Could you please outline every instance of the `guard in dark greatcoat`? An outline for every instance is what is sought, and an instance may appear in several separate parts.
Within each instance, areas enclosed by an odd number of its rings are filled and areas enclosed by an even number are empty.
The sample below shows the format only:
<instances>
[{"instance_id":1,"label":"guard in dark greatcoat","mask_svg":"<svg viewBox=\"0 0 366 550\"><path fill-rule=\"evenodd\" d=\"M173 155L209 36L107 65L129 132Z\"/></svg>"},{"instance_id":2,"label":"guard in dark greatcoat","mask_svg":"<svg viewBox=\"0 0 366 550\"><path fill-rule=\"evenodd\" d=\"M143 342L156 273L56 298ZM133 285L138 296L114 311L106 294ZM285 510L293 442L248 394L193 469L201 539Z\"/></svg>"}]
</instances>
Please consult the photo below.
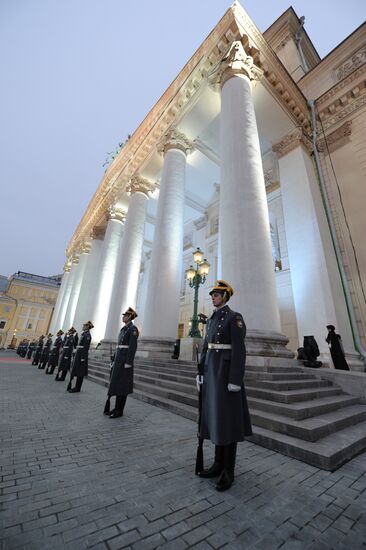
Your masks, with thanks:
<instances>
[{"instance_id":1,"label":"guard in dark greatcoat","mask_svg":"<svg viewBox=\"0 0 366 550\"><path fill-rule=\"evenodd\" d=\"M71 371L70 380L67 390L68 392L73 393L80 392L84 377L88 375L88 353L90 346L91 342L91 338L90 329L94 328L92 321L88 321L83 324L83 330L78 344L76 348L76 352L74 358ZM72 381L75 376L76 378L76 384L72 389Z\"/></svg>"},{"instance_id":2,"label":"guard in dark greatcoat","mask_svg":"<svg viewBox=\"0 0 366 550\"><path fill-rule=\"evenodd\" d=\"M60 350L62 346L62 335L64 334L62 330L58 330L55 341L50 351L47 368L46 369L45 374L47 374L52 375L58 363L59 359Z\"/></svg>"},{"instance_id":3,"label":"guard in dark greatcoat","mask_svg":"<svg viewBox=\"0 0 366 550\"><path fill-rule=\"evenodd\" d=\"M122 320L124 324L119 333L116 349L112 364L112 370L110 383L108 393L108 398L105 406L104 413L109 414L110 418L117 418L123 416L123 412L128 394L133 393L133 363L137 347L137 341L139 334L137 327L133 324L133 320L137 317L137 313L133 308L129 307L122 315ZM110 398L116 395L116 401L115 408L109 413L110 405Z\"/></svg>"},{"instance_id":4,"label":"guard in dark greatcoat","mask_svg":"<svg viewBox=\"0 0 366 550\"><path fill-rule=\"evenodd\" d=\"M197 378L197 387L202 393L202 408L199 438L208 439L215 445L215 461L211 467L198 473L199 477L210 478L218 476L216 490L223 491L229 489L233 483L237 443L244 440L245 436L252 435L251 423L243 380L245 368L246 352L244 340L246 332L246 328L242 315L230 309L226 304L233 294L233 288L226 282L220 279L210 293L215 311L207 323L204 343L199 365L199 374Z\"/></svg>"},{"instance_id":5,"label":"guard in dark greatcoat","mask_svg":"<svg viewBox=\"0 0 366 550\"><path fill-rule=\"evenodd\" d=\"M31 359L32 354L36 347L36 342L33 340L29 345L27 351L27 359Z\"/></svg>"},{"instance_id":6,"label":"guard in dark greatcoat","mask_svg":"<svg viewBox=\"0 0 366 550\"><path fill-rule=\"evenodd\" d=\"M334 325L327 325L328 334L326 340L329 346L332 359L335 369L344 370L349 371L350 370L346 360L340 335L335 333L335 329Z\"/></svg>"},{"instance_id":7,"label":"guard in dark greatcoat","mask_svg":"<svg viewBox=\"0 0 366 550\"><path fill-rule=\"evenodd\" d=\"M42 350L38 367L40 369L45 369L47 363L49 358L50 350L52 346L52 336L53 336L50 332L47 336L47 338L46 342L44 345Z\"/></svg>"},{"instance_id":8,"label":"guard in dark greatcoat","mask_svg":"<svg viewBox=\"0 0 366 550\"><path fill-rule=\"evenodd\" d=\"M59 362L58 369L55 379L57 381L64 381L66 377L68 371L70 370L71 366L72 357L74 349L74 338L76 331L75 327L71 327L64 337L62 349Z\"/></svg>"},{"instance_id":9,"label":"guard in dark greatcoat","mask_svg":"<svg viewBox=\"0 0 366 550\"><path fill-rule=\"evenodd\" d=\"M32 365L38 365L41 355L43 348L45 335L41 335L36 346L36 347L33 358Z\"/></svg>"}]
</instances>

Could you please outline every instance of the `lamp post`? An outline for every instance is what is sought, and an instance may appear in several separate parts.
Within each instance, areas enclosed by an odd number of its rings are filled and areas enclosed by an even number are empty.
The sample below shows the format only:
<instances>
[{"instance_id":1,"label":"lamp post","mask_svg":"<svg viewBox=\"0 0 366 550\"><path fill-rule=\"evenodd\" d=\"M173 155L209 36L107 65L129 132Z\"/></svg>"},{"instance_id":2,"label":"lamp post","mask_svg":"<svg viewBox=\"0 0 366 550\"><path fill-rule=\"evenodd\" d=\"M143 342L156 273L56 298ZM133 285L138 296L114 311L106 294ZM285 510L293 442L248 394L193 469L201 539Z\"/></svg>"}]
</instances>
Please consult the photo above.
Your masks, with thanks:
<instances>
[{"instance_id":1,"label":"lamp post","mask_svg":"<svg viewBox=\"0 0 366 550\"><path fill-rule=\"evenodd\" d=\"M203 259L203 252L198 248L193 254L193 258L196 265L196 269L191 265L186 271L186 277L189 282L189 286L194 289L194 299L193 316L191 321L191 325L189 333L189 337L196 337L201 338L202 336L200 331L198 327L199 319L197 314L198 306L198 292L199 286L205 282L210 266L206 259Z\"/></svg>"}]
</instances>

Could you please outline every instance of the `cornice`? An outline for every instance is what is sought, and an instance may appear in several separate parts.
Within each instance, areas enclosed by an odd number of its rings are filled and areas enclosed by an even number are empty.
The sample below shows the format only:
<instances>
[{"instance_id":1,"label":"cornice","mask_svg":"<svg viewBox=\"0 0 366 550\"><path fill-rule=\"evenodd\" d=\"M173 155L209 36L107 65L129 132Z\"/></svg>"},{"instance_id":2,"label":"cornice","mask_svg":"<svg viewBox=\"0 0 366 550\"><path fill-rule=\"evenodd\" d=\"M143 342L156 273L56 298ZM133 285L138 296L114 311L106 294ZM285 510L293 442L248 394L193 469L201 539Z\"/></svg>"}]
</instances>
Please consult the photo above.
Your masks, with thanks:
<instances>
[{"instance_id":1,"label":"cornice","mask_svg":"<svg viewBox=\"0 0 366 550\"><path fill-rule=\"evenodd\" d=\"M277 143L272 146L273 151L276 153L279 159L283 157L301 145L309 154L313 151L311 141L307 135L306 135L300 126L285 136L281 141Z\"/></svg>"},{"instance_id":2,"label":"cornice","mask_svg":"<svg viewBox=\"0 0 366 550\"><path fill-rule=\"evenodd\" d=\"M332 132L323 137L317 138L317 148L319 152L332 152L340 147L349 141L349 137L352 132L352 121L347 121L338 128Z\"/></svg>"}]
</instances>

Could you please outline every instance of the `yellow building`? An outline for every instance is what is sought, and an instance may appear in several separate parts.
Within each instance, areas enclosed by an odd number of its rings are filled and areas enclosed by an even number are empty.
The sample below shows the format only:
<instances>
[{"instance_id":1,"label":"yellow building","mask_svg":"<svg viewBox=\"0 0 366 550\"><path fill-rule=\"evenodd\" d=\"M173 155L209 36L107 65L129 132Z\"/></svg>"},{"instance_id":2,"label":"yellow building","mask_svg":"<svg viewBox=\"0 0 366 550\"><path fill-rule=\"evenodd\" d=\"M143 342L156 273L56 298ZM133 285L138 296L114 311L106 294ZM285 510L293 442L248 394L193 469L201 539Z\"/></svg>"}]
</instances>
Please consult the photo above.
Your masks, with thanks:
<instances>
[{"instance_id":1,"label":"yellow building","mask_svg":"<svg viewBox=\"0 0 366 550\"><path fill-rule=\"evenodd\" d=\"M47 333L59 290L61 280L61 276L45 277L19 271L8 279L1 277L0 282L0 348L16 347L19 342L25 338L32 340L37 338L42 334Z\"/></svg>"}]
</instances>

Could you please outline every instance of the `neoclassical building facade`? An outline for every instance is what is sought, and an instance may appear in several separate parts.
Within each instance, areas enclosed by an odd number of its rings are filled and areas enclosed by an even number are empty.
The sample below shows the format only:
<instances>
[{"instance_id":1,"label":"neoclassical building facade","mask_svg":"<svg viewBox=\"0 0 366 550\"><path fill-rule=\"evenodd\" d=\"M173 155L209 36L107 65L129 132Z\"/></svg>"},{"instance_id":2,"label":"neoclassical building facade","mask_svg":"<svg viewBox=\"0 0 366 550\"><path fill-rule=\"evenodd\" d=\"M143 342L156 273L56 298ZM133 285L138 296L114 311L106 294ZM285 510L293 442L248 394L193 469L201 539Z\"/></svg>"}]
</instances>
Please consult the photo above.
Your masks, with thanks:
<instances>
[{"instance_id":1,"label":"neoclassical building facade","mask_svg":"<svg viewBox=\"0 0 366 550\"><path fill-rule=\"evenodd\" d=\"M340 333L350 364L361 370L366 346L366 259L364 209L366 202L366 150L364 138L366 131L366 24L360 27L321 61L293 8L289 8L265 33L260 32L239 2L234 2L121 150L105 174L68 245L63 279L51 325L51 331L77 326L90 317L94 324L93 341L115 341L121 323L121 312L128 306L137 307L142 349L168 350L177 336L188 337L194 295L183 274L192 262L192 252L200 246L211 267L205 283L200 289L199 311L209 316L211 308L208 292L218 277L228 280L235 290L231 307L243 313L247 325L249 351L258 356L291 357L306 335L315 335L324 361L329 362L325 325L333 324Z\"/></svg>"}]
</instances>

